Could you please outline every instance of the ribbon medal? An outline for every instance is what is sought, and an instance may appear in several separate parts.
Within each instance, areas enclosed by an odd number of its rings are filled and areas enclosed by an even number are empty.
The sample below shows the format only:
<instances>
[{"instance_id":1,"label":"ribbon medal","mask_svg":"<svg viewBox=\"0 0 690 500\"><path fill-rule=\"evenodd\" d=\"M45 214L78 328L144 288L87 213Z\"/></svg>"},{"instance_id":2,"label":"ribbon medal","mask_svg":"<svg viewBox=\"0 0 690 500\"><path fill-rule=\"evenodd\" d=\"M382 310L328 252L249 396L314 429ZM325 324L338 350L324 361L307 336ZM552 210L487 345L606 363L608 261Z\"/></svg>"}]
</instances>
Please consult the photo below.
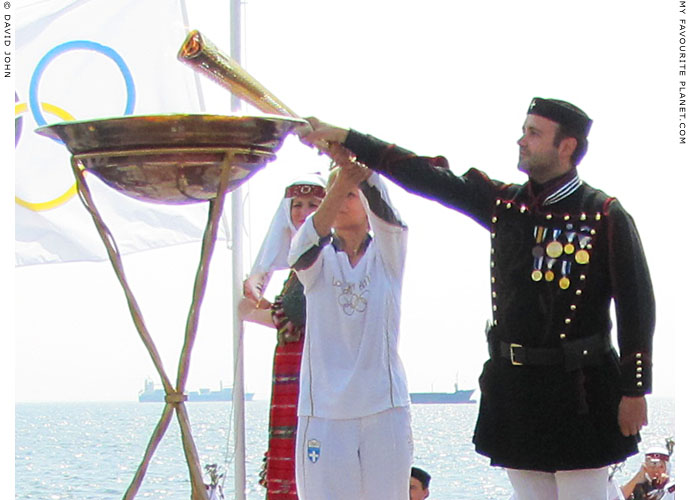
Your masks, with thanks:
<instances>
[{"instance_id":1,"label":"ribbon medal","mask_svg":"<svg viewBox=\"0 0 690 500\"><path fill-rule=\"evenodd\" d=\"M547 244L546 249L546 254L551 258L555 259L561 256L563 252L563 245L558 241L558 237L559 237L562 231L559 229L552 229L552 241Z\"/></svg>"},{"instance_id":2,"label":"ribbon medal","mask_svg":"<svg viewBox=\"0 0 690 500\"><path fill-rule=\"evenodd\" d=\"M569 288L571 282L568 276L569 276L572 263L571 261L563 261L561 267L561 274L562 276L559 281L559 286L563 291Z\"/></svg>"},{"instance_id":3,"label":"ribbon medal","mask_svg":"<svg viewBox=\"0 0 690 500\"><path fill-rule=\"evenodd\" d=\"M532 255L534 258L533 269L531 275L531 279L534 281L540 281L543 277L542 267L544 258L544 247L540 244L544 241L547 230L544 226L535 226L534 231L535 242L537 243L532 249Z\"/></svg>"},{"instance_id":4,"label":"ribbon medal","mask_svg":"<svg viewBox=\"0 0 690 500\"><path fill-rule=\"evenodd\" d=\"M573 244L576 234L575 232L567 232L566 235L567 243L564 245L563 250L565 254L570 255L575 251L575 245Z\"/></svg>"},{"instance_id":5,"label":"ribbon medal","mask_svg":"<svg viewBox=\"0 0 690 500\"><path fill-rule=\"evenodd\" d=\"M573 263L584 265L588 264L590 260L594 230L589 225L583 225L578 229L571 223L566 223L565 229L553 228L538 225L534 227L533 233L536 245L532 247L533 264L530 278L535 281L557 282L560 289L567 290L571 285L571 272ZM565 215L564 220L569 221L569 216Z\"/></svg>"},{"instance_id":6,"label":"ribbon medal","mask_svg":"<svg viewBox=\"0 0 690 500\"><path fill-rule=\"evenodd\" d=\"M590 258L589 253L587 249L591 248L590 241L591 243L592 238L589 233L591 228L585 226L581 228L581 231L585 231L588 233L582 234L578 234L578 243L580 248L575 254L575 261L579 264L583 265L588 263Z\"/></svg>"}]
</instances>

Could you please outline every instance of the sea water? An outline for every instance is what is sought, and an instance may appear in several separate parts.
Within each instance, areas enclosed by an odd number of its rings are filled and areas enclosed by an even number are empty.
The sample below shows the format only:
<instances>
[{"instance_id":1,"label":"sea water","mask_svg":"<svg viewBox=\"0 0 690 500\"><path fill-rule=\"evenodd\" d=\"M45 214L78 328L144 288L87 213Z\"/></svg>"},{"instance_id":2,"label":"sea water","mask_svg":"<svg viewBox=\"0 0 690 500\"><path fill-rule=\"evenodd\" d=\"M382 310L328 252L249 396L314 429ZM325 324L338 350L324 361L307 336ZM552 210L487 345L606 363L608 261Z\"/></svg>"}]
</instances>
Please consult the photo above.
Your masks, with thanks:
<instances>
[{"instance_id":1,"label":"sea water","mask_svg":"<svg viewBox=\"0 0 690 500\"><path fill-rule=\"evenodd\" d=\"M121 498L131 482L162 411L163 404L130 402L84 403L18 403L15 407L15 498L48 500L77 499L103 500ZM471 440L478 409L477 403L456 405L413 405L414 463L432 475L430 500L481 499L507 499L510 495L510 486L504 471L490 466L487 459L475 453ZM224 487L227 500L234 499L234 442L231 424L233 419L231 403L187 403L193 434L202 468L207 464L217 464L225 474ZM177 421L174 417L166 434L153 456L137 498L166 499L190 499L191 488ZM267 439L268 401L246 402L246 499L263 500L266 491L257 483ZM649 397L649 425L643 430L641 448L664 441L675 434L675 399ZM630 458L616 475L620 483L636 474L642 458L638 455Z\"/></svg>"}]
</instances>

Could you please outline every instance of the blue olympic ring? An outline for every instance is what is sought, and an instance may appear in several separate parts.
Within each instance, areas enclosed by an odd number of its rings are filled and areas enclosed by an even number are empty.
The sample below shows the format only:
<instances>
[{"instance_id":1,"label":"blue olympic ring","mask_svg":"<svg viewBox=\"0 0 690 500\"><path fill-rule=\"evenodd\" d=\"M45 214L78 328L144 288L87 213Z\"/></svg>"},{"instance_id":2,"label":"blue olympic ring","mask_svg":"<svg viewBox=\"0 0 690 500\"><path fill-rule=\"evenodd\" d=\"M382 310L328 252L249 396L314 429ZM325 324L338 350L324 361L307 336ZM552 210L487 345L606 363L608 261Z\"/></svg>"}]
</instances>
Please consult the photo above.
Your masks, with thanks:
<instances>
[{"instance_id":1,"label":"blue olympic ring","mask_svg":"<svg viewBox=\"0 0 690 500\"><path fill-rule=\"evenodd\" d=\"M38 99L38 84L43 72L47 66L54 58L63 53L68 51L82 49L98 52L112 59L118 66L124 78L127 92L127 100L124 115L130 115L134 112L135 98L135 88L133 79L130 71L122 57L115 51L109 47L91 41L83 40L77 40L64 43L53 48L40 60L31 78L29 92L29 103L32 114L36 123L40 126L48 124L41 112Z\"/></svg>"}]
</instances>

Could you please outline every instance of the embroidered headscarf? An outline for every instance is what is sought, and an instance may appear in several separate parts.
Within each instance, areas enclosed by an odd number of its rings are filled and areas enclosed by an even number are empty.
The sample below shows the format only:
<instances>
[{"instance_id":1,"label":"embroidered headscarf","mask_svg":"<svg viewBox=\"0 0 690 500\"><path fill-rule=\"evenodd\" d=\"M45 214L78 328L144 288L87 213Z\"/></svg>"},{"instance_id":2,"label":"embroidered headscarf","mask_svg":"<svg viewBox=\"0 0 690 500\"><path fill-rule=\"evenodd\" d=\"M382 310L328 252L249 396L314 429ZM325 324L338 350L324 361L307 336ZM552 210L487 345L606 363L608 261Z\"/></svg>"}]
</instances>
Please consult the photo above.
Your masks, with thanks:
<instances>
[{"instance_id":1,"label":"embroidered headscarf","mask_svg":"<svg viewBox=\"0 0 690 500\"><path fill-rule=\"evenodd\" d=\"M276 270L288 268L287 257L291 240L297 230L291 219L291 207L292 199L298 196L315 196L322 199L325 195L325 181L319 173L311 173L302 175L289 184L285 190L285 195L274 216L251 270L250 275L265 273L269 274Z\"/></svg>"}]
</instances>

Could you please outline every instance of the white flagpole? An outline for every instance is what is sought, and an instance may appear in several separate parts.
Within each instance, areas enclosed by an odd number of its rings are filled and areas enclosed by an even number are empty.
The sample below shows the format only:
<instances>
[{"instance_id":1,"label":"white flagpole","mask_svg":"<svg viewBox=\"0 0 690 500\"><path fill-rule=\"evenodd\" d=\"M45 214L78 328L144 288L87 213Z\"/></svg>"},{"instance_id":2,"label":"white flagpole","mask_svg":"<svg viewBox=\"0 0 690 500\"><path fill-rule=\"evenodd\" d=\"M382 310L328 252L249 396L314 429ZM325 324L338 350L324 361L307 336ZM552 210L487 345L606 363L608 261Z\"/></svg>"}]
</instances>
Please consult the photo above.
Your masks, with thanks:
<instances>
[{"instance_id":1,"label":"white flagpole","mask_svg":"<svg viewBox=\"0 0 690 500\"><path fill-rule=\"evenodd\" d=\"M235 370L233 385L233 422L235 446L234 471L235 500L245 500L246 496L245 431L245 403L243 337L243 324L237 313L239 303L242 297L243 266L242 241L243 207L242 208L243 189L242 185L231 192L232 221L232 254L233 326L233 357ZM241 65L242 61L241 38L241 25L242 21L241 0L230 0L230 56ZM233 112L240 111L241 103L239 98L233 94L231 98L231 108Z\"/></svg>"}]
</instances>

